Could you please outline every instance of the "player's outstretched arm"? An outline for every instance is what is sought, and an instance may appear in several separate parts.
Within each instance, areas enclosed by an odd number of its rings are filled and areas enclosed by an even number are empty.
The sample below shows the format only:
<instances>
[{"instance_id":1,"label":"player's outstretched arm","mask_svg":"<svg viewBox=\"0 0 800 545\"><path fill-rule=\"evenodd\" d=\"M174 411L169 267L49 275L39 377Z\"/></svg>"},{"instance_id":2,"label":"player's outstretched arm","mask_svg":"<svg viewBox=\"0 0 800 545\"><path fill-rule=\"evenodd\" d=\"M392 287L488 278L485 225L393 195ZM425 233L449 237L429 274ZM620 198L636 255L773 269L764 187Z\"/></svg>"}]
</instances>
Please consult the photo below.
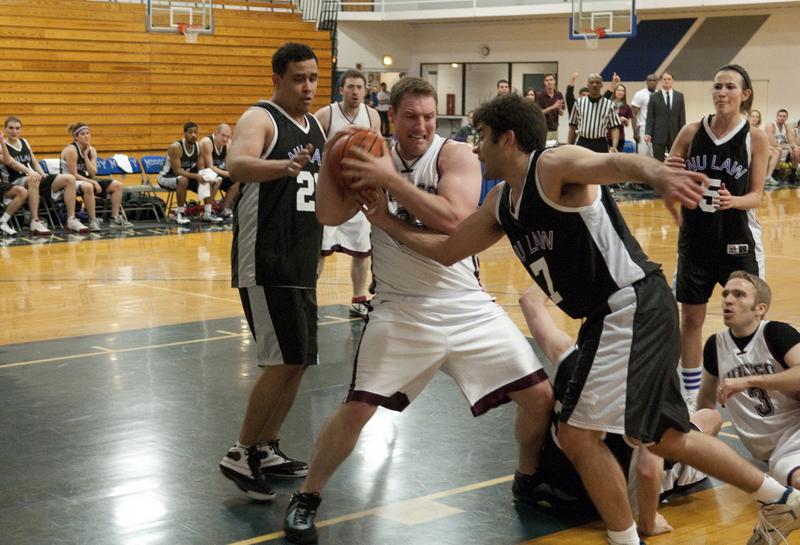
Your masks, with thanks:
<instances>
[{"instance_id":1,"label":"player's outstretched arm","mask_svg":"<svg viewBox=\"0 0 800 545\"><path fill-rule=\"evenodd\" d=\"M533 337L538 345L553 364L558 364L568 351L575 348L575 340L556 325L545 305L548 297L535 282L526 290L519 299L519 303L526 322Z\"/></svg>"},{"instance_id":2,"label":"player's outstretched arm","mask_svg":"<svg viewBox=\"0 0 800 545\"><path fill-rule=\"evenodd\" d=\"M375 199L371 200L367 207L367 216L373 225L382 229L396 240L417 252L442 264L448 266L488 248L502 238L503 232L496 220L493 212L495 200L499 192L499 186L492 190L480 208L462 222L450 236L414 228L396 217L389 213L385 196L382 191L375 192Z\"/></svg>"},{"instance_id":3,"label":"player's outstretched arm","mask_svg":"<svg viewBox=\"0 0 800 545\"><path fill-rule=\"evenodd\" d=\"M716 397L720 403L724 403L730 397L749 388L759 388L763 390L772 390L786 392L800 392L800 343L796 345L788 351L784 357L784 361L788 365L789 369L773 374L748 376L739 378L726 378L721 383Z\"/></svg>"}]
</instances>

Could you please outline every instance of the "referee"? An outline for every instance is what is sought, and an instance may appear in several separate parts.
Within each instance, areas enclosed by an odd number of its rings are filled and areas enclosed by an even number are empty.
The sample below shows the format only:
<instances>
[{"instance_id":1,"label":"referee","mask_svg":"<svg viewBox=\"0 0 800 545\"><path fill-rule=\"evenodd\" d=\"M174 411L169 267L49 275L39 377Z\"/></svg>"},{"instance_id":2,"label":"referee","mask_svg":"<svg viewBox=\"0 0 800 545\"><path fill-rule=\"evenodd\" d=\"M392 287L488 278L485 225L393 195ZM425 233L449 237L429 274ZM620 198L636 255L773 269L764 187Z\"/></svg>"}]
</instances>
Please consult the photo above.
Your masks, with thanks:
<instances>
[{"instance_id":1,"label":"referee","mask_svg":"<svg viewBox=\"0 0 800 545\"><path fill-rule=\"evenodd\" d=\"M607 136L608 130L622 125L613 102L601 95L603 80L599 74L593 73L588 76L588 83L589 95L578 99L570 117L568 143L578 145L600 153L616 152L619 139L619 131L611 131L612 139L610 145Z\"/></svg>"}]
</instances>

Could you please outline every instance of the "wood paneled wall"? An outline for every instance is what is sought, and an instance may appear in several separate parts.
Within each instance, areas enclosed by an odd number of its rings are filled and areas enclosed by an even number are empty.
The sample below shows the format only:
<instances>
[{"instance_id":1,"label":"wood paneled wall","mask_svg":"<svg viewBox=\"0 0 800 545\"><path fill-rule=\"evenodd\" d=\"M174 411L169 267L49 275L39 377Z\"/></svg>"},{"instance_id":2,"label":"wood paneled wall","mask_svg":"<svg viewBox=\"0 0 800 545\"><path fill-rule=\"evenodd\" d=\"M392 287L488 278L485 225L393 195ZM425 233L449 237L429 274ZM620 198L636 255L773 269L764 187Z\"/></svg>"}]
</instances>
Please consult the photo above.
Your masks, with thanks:
<instances>
[{"instance_id":1,"label":"wood paneled wall","mask_svg":"<svg viewBox=\"0 0 800 545\"><path fill-rule=\"evenodd\" d=\"M233 125L247 105L272 94L270 59L276 48L288 41L304 42L314 49L320 60L320 79L315 109L327 103L331 95L331 44L328 32L316 31L313 23L303 22L297 13L215 10L215 34L199 36L198 44L187 44L181 34L147 33L145 5L67 0L1 0L0 5L0 75L4 83L0 88L0 117L14 115L22 119L23 133L39 156L59 152L71 139L65 127L76 120L91 124L93 145L102 153L165 150L169 143L181 137L183 122L196 121L205 135L222 121Z\"/></svg>"}]
</instances>

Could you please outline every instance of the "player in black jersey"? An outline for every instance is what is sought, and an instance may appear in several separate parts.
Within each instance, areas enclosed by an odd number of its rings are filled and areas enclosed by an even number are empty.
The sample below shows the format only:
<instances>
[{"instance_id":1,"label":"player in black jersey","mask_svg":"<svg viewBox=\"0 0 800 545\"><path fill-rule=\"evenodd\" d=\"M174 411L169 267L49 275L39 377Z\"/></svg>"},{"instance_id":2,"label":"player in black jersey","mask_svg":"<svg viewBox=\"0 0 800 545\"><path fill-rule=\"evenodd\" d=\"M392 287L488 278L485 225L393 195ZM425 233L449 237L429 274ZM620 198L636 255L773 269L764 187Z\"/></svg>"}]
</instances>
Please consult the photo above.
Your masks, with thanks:
<instances>
[{"instance_id":1,"label":"player in black jersey","mask_svg":"<svg viewBox=\"0 0 800 545\"><path fill-rule=\"evenodd\" d=\"M199 140L199 161L198 166L200 170L210 168L219 177L212 189L211 199L214 200L217 187L221 190L226 192L222 204L221 217L225 219L233 217L232 206L239 192L239 184L231 179L227 167L226 161L228 149L228 143L231 137L231 129L228 124L222 123L216 128L214 133Z\"/></svg>"},{"instance_id":2,"label":"player in black jersey","mask_svg":"<svg viewBox=\"0 0 800 545\"><path fill-rule=\"evenodd\" d=\"M680 347L677 307L658 264L650 262L630 232L614 200L603 185L634 180L649 184L663 196L668 210L678 219L677 203L691 209L699 203L709 179L702 174L673 168L646 157L630 154L599 154L574 146L544 149L546 129L542 110L520 96L494 98L476 111L475 118L480 138L475 150L485 163L485 177L503 179L476 213L465 220L448 238L411 229L388 214L384 197L379 194L368 210L374 222L401 243L446 265L489 248L506 233L518 258L547 296L571 317L584 319L579 335L578 356L573 368L559 370L567 375L567 387L557 399L560 404L558 440L577 470L608 529L610 544L639 545L621 468L601 441L605 433L622 433L662 457L686 463L750 493L763 504L761 517L774 524L780 523L767 504L787 504L791 515L800 516L800 492L787 488L743 460L730 447L706 435L690 432L688 413L680 392L676 371ZM363 161L373 161L365 154L360 154Z\"/></svg>"},{"instance_id":3,"label":"player in black jersey","mask_svg":"<svg viewBox=\"0 0 800 545\"><path fill-rule=\"evenodd\" d=\"M75 217L77 182L73 175L59 173L45 174L26 139L21 137L22 122L19 118L11 116L6 119L4 124L5 144L11 160L2 171L3 181L25 187L28 191L28 202L31 215L30 230L34 236L47 236L51 233L39 218L40 197L48 197L55 201L63 197L67 215L66 229L78 233L88 232L88 228Z\"/></svg>"},{"instance_id":4,"label":"player in black jersey","mask_svg":"<svg viewBox=\"0 0 800 545\"><path fill-rule=\"evenodd\" d=\"M73 142L65 147L61 153L61 172L73 175L78 181L78 191L82 196L85 208L89 217L89 231L101 231L100 220L96 216L96 197L111 199L111 213L110 226L115 229L130 228L134 225L128 222L121 210L121 203L123 195L123 185L120 181L109 178L97 178L97 151L91 144L91 134L90 127L85 122L76 122L69 125L68 132L73 138Z\"/></svg>"},{"instance_id":5,"label":"player in black jersey","mask_svg":"<svg viewBox=\"0 0 800 545\"><path fill-rule=\"evenodd\" d=\"M2 200L3 209L3 213L0 217L0 233L11 236L16 235L16 230L7 224L13 215L24 203L27 198L27 191L24 187L11 184L0 180L0 200ZM2 132L0 132L0 166L4 166L10 163L11 159L5 146Z\"/></svg>"},{"instance_id":6,"label":"player in black jersey","mask_svg":"<svg viewBox=\"0 0 800 545\"><path fill-rule=\"evenodd\" d=\"M677 269L675 281L676 297L681 306L682 359L681 364L685 390L691 402L696 397L700 382L702 351L702 330L708 301L716 284L724 285L732 271L744 270L764 278L765 266L760 227L755 216L755 210L761 202L769 158L769 144L765 132L749 124L746 117L753 103L753 88L748 74L740 65L728 65L719 69L715 75L712 95L715 113L684 127L675 140L667 163L672 167L705 173L712 181L698 209L683 209L679 236Z\"/></svg>"},{"instance_id":7,"label":"player in black jersey","mask_svg":"<svg viewBox=\"0 0 800 545\"><path fill-rule=\"evenodd\" d=\"M220 463L221 472L252 498L269 501L276 496L264 477L303 477L307 474L308 464L290 458L281 452L277 438L282 424L293 403L306 366L317 364L316 267L321 245L322 229L315 216L315 190L325 137L316 119L308 113L316 92L318 76L317 60L313 51L303 44L287 43L276 51L272 59L274 94L270 101L261 101L246 111L237 123L229 154L228 166L232 177L241 183L241 191L235 207L231 258L233 287L238 288L248 322L257 346L258 364L262 368L251 393L238 441L228 452Z\"/></svg>"}]
</instances>

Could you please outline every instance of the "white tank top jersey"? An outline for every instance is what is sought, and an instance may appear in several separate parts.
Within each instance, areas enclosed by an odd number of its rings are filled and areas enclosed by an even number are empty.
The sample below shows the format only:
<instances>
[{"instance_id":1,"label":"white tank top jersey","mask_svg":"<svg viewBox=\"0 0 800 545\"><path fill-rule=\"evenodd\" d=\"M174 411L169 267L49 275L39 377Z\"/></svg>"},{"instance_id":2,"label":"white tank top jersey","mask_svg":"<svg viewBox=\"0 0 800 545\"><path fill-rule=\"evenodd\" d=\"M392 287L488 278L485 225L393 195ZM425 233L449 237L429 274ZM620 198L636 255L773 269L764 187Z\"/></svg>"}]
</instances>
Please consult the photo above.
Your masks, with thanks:
<instances>
[{"instance_id":1,"label":"white tank top jersey","mask_svg":"<svg viewBox=\"0 0 800 545\"><path fill-rule=\"evenodd\" d=\"M372 234L373 262L372 266L376 296L396 295L437 299L460 298L468 296L470 300L492 300L479 283L478 259L473 256L448 267L421 255L394 240L383 230L373 227ZM437 194L439 179L437 164L440 152L447 140L436 134L432 144L422 156L404 164L398 155L395 142L392 148L392 156L395 167L406 179L420 190L433 194ZM388 195L390 213L418 228L425 229L424 225L399 204L392 196ZM463 145L456 142L448 145Z\"/></svg>"},{"instance_id":2,"label":"white tank top jersey","mask_svg":"<svg viewBox=\"0 0 800 545\"><path fill-rule=\"evenodd\" d=\"M342 110L341 106L337 102L330 105L331 114L327 137L330 138L339 131L351 125L367 128L371 128L371 123L368 111L365 104L360 104L357 115L352 119L347 117Z\"/></svg>"},{"instance_id":3,"label":"white tank top jersey","mask_svg":"<svg viewBox=\"0 0 800 545\"><path fill-rule=\"evenodd\" d=\"M735 395L728 399L726 407L741 439L750 452L758 459L767 461L787 429L794 429L800 420L800 400L797 396L774 390L766 391L754 388ZM747 346L741 352L732 339L727 329L716 335L718 374L719 379L755 375L764 375L782 372L785 368L772 356L764 335L764 329L769 321L763 320Z\"/></svg>"},{"instance_id":4,"label":"white tank top jersey","mask_svg":"<svg viewBox=\"0 0 800 545\"><path fill-rule=\"evenodd\" d=\"M786 129L786 126L779 126L774 122L770 123L775 127L775 136L777 145L779 145L783 147L788 146L788 141Z\"/></svg>"}]
</instances>

